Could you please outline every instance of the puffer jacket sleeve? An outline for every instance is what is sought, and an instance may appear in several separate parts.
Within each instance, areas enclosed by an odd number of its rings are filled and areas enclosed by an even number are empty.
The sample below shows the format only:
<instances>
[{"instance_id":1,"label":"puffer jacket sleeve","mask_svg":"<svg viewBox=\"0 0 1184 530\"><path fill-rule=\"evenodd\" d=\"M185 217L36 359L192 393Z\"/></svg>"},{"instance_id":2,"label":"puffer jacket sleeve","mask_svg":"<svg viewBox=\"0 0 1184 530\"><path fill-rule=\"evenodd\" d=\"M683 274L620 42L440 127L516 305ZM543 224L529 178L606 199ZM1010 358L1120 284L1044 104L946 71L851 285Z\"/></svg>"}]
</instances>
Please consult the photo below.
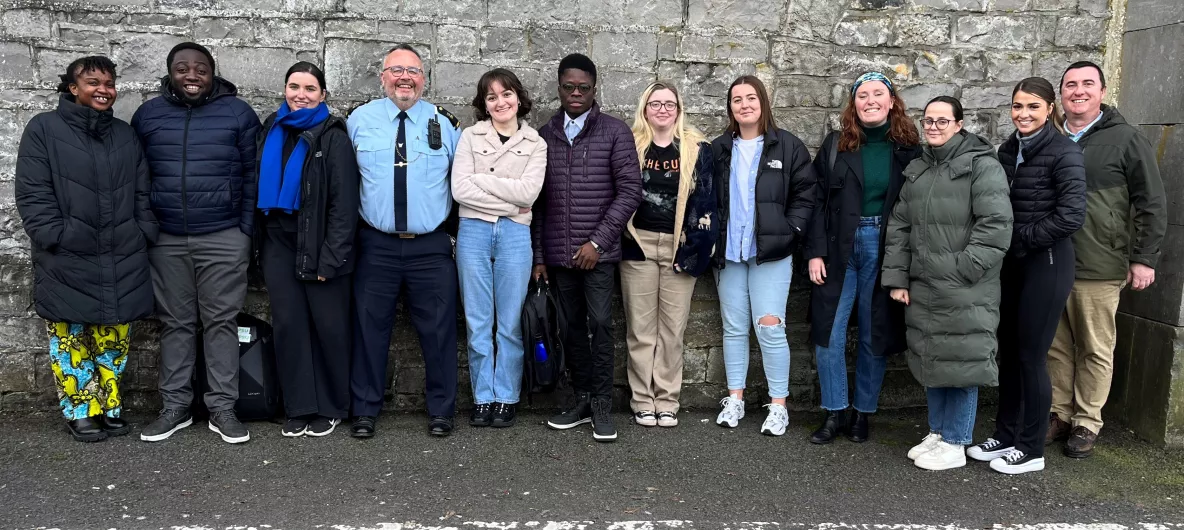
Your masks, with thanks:
<instances>
[{"instance_id":1,"label":"puffer jacket sleeve","mask_svg":"<svg viewBox=\"0 0 1184 530\"><path fill-rule=\"evenodd\" d=\"M890 289L910 289L910 271L912 259L911 235L912 221L910 209L910 191L911 182L906 180L888 221L882 269L882 287ZM919 161L915 161L911 164L921 165Z\"/></svg>"},{"instance_id":2,"label":"puffer jacket sleeve","mask_svg":"<svg viewBox=\"0 0 1184 530\"><path fill-rule=\"evenodd\" d=\"M826 202L829 194L829 180L831 170L828 166L831 149L831 138L838 132L831 132L824 141L813 161L813 167L816 175L815 192L815 203L808 226L807 235L804 248L805 258L810 259L827 256L828 250L826 228L827 206Z\"/></svg>"},{"instance_id":3,"label":"puffer jacket sleeve","mask_svg":"<svg viewBox=\"0 0 1184 530\"><path fill-rule=\"evenodd\" d=\"M241 216L240 221L240 230L245 234L252 236L257 197L257 172L256 168L257 142L261 127L258 117L254 110L244 102L238 115L239 127L237 145L243 167Z\"/></svg>"},{"instance_id":4,"label":"puffer jacket sleeve","mask_svg":"<svg viewBox=\"0 0 1184 530\"><path fill-rule=\"evenodd\" d=\"M815 212L817 176L808 151L803 142L795 141L793 146L791 176L790 181L791 187L790 196L787 201L786 214L790 224L795 231L794 237L806 239L807 231Z\"/></svg>"},{"instance_id":5,"label":"puffer jacket sleeve","mask_svg":"<svg viewBox=\"0 0 1184 530\"><path fill-rule=\"evenodd\" d=\"M973 163L971 178L971 212L973 221L967 246L955 256L955 263L959 273L972 284L978 282L986 271L991 269L1000 263L1008 250L1012 236L1013 216L1007 179L1004 169L995 157L978 157Z\"/></svg>"},{"instance_id":6,"label":"puffer jacket sleeve","mask_svg":"<svg viewBox=\"0 0 1184 530\"><path fill-rule=\"evenodd\" d=\"M327 174L329 181L328 185L325 236L319 253L317 275L329 279L336 276L338 271L344 266L352 251L359 215L359 170L354 150L346 132L339 128L332 128L324 134L327 145Z\"/></svg>"},{"instance_id":7,"label":"puffer jacket sleeve","mask_svg":"<svg viewBox=\"0 0 1184 530\"><path fill-rule=\"evenodd\" d=\"M1076 143L1068 143L1066 150L1056 156L1051 176L1056 189L1057 197L1054 212L1035 223L1025 224L1013 234L1012 244L1027 252L1052 246L1055 242L1072 236L1084 224L1086 209L1086 180L1083 151Z\"/></svg>"},{"instance_id":8,"label":"puffer jacket sleeve","mask_svg":"<svg viewBox=\"0 0 1184 530\"><path fill-rule=\"evenodd\" d=\"M680 270L694 276L702 275L709 267L720 229L718 216L716 196L714 188L714 161L710 145L704 142L700 147L695 169L695 188L688 202L683 233L686 239L685 243L680 245L674 259Z\"/></svg>"},{"instance_id":9,"label":"puffer jacket sleeve","mask_svg":"<svg viewBox=\"0 0 1184 530\"><path fill-rule=\"evenodd\" d=\"M48 150L42 120L36 118L26 127L18 148L18 155L15 173L15 195L16 203L25 231L36 246L51 252L57 248L64 234L65 227L63 214L59 208L52 181Z\"/></svg>"},{"instance_id":10,"label":"puffer jacket sleeve","mask_svg":"<svg viewBox=\"0 0 1184 530\"><path fill-rule=\"evenodd\" d=\"M451 170L451 187L454 200L467 207L493 216L506 216L518 213L517 208L480 187L476 181L475 162L472 145L473 135L470 130L465 130L461 134L457 147Z\"/></svg>"},{"instance_id":11,"label":"puffer jacket sleeve","mask_svg":"<svg viewBox=\"0 0 1184 530\"><path fill-rule=\"evenodd\" d=\"M541 189L546 168L547 158L546 143L540 140L529 156L527 164L521 176L502 176L485 173L477 173L472 175L472 179L478 187L496 197L519 208L531 207L537 198ZM509 215L513 215L519 213L516 207Z\"/></svg>"},{"instance_id":12,"label":"puffer jacket sleeve","mask_svg":"<svg viewBox=\"0 0 1184 530\"><path fill-rule=\"evenodd\" d=\"M153 244L157 241L159 233L159 224L151 208L150 195L151 180L148 164L138 137L133 134L135 149L135 154L137 158L135 165L136 171L135 198L134 202L136 223L149 244Z\"/></svg>"},{"instance_id":13,"label":"puffer jacket sleeve","mask_svg":"<svg viewBox=\"0 0 1184 530\"><path fill-rule=\"evenodd\" d=\"M1155 268L1161 254L1159 249L1167 229L1167 217L1165 193L1156 156L1156 152L1148 141L1142 134L1136 133L1132 137L1124 153L1124 166L1126 170L1127 182L1133 214L1131 219L1134 228L1130 261Z\"/></svg>"},{"instance_id":14,"label":"puffer jacket sleeve","mask_svg":"<svg viewBox=\"0 0 1184 530\"><path fill-rule=\"evenodd\" d=\"M625 227L641 203L642 195L642 187L640 169L640 163L631 131L622 122L614 133L610 167L613 177L614 197L601 221L592 232L590 239L605 250L618 244Z\"/></svg>"}]
</instances>

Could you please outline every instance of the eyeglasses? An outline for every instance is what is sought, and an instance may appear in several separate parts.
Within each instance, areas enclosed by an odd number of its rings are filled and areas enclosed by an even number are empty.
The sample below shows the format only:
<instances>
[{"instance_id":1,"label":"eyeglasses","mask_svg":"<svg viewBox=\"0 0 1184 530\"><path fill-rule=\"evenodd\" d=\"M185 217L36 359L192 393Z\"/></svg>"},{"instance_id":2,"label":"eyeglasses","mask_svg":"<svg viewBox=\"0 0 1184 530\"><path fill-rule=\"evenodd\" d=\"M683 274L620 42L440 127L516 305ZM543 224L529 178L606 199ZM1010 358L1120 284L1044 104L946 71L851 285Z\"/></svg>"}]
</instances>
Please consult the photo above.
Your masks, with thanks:
<instances>
[{"instance_id":1,"label":"eyeglasses","mask_svg":"<svg viewBox=\"0 0 1184 530\"><path fill-rule=\"evenodd\" d=\"M577 89L582 93L587 93L595 87L589 84L579 84L577 85L569 83L565 83L560 85L560 89L564 92L569 94L573 93Z\"/></svg>"},{"instance_id":2,"label":"eyeglasses","mask_svg":"<svg viewBox=\"0 0 1184 530\"><path fill-rule=\"evenodd\" d=\"M400 76L405 73L410 76L415 77L422 75L424 71L420 68L414 67L406 67L399 65L394 65L383 69L383 71L388 72L394 76Z\"/></svg>"},{"instance_id":3,"label":"eyeglasses","mask_svg":"<svg viewBox=\"0 0 1184 530\"><path fill-rule=\"evenodd\" d=\"M678 109L678 103L673 101L652 101L647 103L647 108L652 111L657 111L663 109L669 112L672 112Z\"/></svg>"},{"instance_id":4,"label":"eyeglasses","mask_svg":"<svg viewBox=\"0 0 1184 530\"><path fill-rule=\"evenodd\" d=\"M951 120L943 118L934 120L936 119L925 118L920 121L921 125L925 128L935 128L939 130L943 130L947 128L949 124L955 120Z\"/></svg>"}]
</instances>

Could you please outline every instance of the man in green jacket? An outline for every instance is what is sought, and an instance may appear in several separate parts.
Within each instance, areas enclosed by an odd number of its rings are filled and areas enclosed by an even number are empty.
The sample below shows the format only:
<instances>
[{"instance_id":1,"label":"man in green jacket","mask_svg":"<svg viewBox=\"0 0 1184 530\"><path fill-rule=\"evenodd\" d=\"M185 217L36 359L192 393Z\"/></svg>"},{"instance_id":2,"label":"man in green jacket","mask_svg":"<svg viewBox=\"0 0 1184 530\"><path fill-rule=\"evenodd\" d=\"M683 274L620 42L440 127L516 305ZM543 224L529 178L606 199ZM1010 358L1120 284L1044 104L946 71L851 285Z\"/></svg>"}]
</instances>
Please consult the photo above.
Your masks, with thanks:
<instances>
[{"instance_id":1,"label":"man in green jacket","mask_svg":"<svg viewBox=\"0 0 1184 530\"><path fill-rule=\"evenodd\" d=\"M1087 184L1087 211L1084 227L1073 236L1077 266L1074 285L1047 360L1053 386L1052 407L1046 443L1066 439L1065 455L1076 458L1090 457L1102 422L1101 413L1111 386L1116 335L1115 319L1122 289L1128 285L1137 292L1152 285L1166 227L1164 190L1154 151L1145 137L1112 107L1101 104L1106 92L1105 77L1098 65L1084 60L1070 65L1061 80L1061 103L1066 115L1066 133L1084 149Z\"/></svg>"}]
</instances>

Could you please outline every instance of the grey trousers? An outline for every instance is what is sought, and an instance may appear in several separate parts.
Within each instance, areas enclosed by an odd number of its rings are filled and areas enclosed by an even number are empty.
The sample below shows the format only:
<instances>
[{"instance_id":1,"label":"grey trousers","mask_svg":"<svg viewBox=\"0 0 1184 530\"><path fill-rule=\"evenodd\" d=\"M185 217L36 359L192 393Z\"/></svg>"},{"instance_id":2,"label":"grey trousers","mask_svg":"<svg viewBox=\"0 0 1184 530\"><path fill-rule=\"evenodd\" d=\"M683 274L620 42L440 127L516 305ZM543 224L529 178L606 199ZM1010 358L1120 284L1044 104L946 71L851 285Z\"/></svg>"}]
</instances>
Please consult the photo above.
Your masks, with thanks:
<instances>
[{"instance_id":1,"label":"grey trousers","mask_svg":"<svg viewBox=\"0 0 1184 530\"><path fill-rule=\"evenodd\" d=\"M210 389L203 398L210 412L232 409L238 397L239 349L236 318L243 306L247 289L247 271L251 240L237 227L214 233L191 236L179 236L161 233L156 244L149 248L149 252L157 315L163 324L159 368L160 390L165 407L171 409L188 409L193 400L192 377L196 356L198 322L204 330L204 355Z\"/></svg>"}]
</instances>

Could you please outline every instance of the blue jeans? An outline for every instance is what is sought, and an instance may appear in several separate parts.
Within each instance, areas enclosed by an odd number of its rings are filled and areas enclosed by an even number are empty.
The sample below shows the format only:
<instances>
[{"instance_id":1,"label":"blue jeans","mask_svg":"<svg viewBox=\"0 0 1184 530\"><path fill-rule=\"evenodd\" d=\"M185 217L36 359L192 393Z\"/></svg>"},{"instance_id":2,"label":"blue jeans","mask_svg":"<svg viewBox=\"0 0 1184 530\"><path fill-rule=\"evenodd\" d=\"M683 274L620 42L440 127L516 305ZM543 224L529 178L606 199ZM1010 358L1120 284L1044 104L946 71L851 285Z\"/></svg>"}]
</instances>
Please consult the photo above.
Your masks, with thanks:
<instances>
[{"instance_id":1,"label":"blue jeans","mask_svg":"<svg viewBox=\"0 0 1184 530\"><path fill-rule=\"evenodd\" d=\"M461 218L456 245L458 272L467 328L469 366L475 404L505 403L514 404L519 402L523 369L524 346L520 318L523 304L528 290L533 259L530 228L503 217L494 223L472 218ZM493 332L496 323L496 359Z\"/></svg>"},{"instance_id":2,"label":"blue jeans","mask_svg":"<svg viewBox=\"0 0 1184 530\"><path fill-rule=\"evenodd\" d=\"M978 402L978 387L926 387L929 427L931 432L940 434L945 442L958 445L971 445Z\"/></svg>"},{"instance_id":3,"label":"blue jeans","mask_svg":"<svg viewBox=\"0 0 1184 530\"><path fill-rule=\"evenodd\" d=\"M842 289L829 341L829 347L816 347L817 366L822 396L822 408L831 412L848 408L848 383L845 351L849 318L858 299L858 312L857 316L859 345L856 367L854 407L858 412L871 413L876 412L886 367L887 357L872 352L872 300L879 269L879 239L881 217L862 217L856 233L853 252L846 266Z\"/></svg>"},{"instance_id":4,"label":"blue jeans","mask_svg":"<svg viewBox=\"0 0 1184 530\"><path fill-rule=\"evenodd\" d=\"M754 258L742 263L727 261L724 268L717 271L717 289L720 300L723 325L723 347L725 368L729 390L745 389L750 355L749 346L749 328L755 328L771 398L784 398L788 396L790 353L785 327L786 308L792 273L792 258L787 258L757 265ZM757 322L764 316L774 316L780 321L775 325L764 325Z\"/></svg>"}]
</instances>

